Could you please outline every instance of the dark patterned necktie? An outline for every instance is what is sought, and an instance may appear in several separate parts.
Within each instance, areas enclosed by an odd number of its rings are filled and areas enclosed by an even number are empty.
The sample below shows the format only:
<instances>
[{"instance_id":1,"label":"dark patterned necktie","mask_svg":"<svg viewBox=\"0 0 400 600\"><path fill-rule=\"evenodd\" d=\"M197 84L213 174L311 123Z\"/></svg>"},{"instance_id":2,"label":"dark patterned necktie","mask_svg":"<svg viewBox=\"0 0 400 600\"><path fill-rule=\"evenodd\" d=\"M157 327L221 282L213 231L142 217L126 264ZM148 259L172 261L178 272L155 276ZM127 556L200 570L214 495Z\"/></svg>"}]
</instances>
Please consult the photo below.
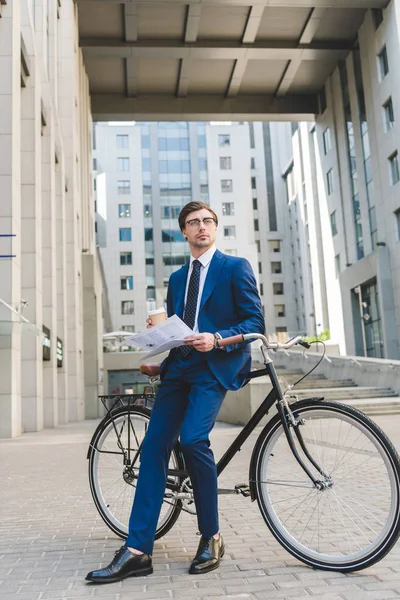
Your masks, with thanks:
<instances>
[{"instance_id":1,"label":"dark patterned necktie","mask_svg":"<svg viewBox=\"0 0 400 600\"><path fill-rule=\"evenodd\" d=\"M200 278L201 262L195 259L192 264L192 271L189 283L186 303L183 320L191 330L194 326L198 299ZM193 346L185 346L183 345L179 347L180 354L184 357L188 356L193 349Z\"/></svg>"}]
</instances>

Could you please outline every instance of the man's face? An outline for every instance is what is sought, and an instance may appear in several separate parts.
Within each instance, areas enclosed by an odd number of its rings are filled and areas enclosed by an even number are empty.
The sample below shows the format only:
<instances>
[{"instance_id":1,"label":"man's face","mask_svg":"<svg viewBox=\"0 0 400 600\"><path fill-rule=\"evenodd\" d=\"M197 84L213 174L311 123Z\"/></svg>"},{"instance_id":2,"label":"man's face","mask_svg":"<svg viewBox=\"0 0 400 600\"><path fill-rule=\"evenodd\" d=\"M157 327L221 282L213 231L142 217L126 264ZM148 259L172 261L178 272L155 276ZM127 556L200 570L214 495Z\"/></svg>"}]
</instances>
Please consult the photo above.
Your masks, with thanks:
<instances>
[{"instance_id":1,"label":"man's face","mask_svg":"<svg viewBox=\"0 0 400 600\"><path fill-rule=\"evenodd\" d=\"M191 212L187 215L183 232L184 235L188 241L190 247L197 249L201 249L205 251L213 245L216 239L217 227L216 223L214 221L204 223L203 219L212 219L213 215L206 209L203 209ZM202 222L199 223L193 220L198 220Z\"/></svg>"}]
</instances>

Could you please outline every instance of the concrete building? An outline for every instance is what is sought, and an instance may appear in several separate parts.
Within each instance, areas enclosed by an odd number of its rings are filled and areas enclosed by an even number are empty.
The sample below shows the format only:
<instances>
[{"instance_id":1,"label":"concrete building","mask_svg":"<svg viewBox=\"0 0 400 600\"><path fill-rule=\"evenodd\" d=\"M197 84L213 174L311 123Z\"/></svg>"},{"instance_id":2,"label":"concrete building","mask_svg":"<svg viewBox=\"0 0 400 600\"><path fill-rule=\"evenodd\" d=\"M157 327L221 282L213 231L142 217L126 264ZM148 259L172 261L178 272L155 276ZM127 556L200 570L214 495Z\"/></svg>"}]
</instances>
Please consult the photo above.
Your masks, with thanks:
<instances>
[{"instance_id":1,"label":"concrete building","mask_svg":"<svg viewBox=\"0 0 400 600\"><path fill-rule=\"evenodd\" d=\"M252 265L258 278L258 262L254 228L249 135L249 124L213 124L177 122L143 123L132 126L120 124L95 124L95 164L102 172L96 183L96 194L106 198L105 244L102 240L104 220L100 214L97 218L97 235L106 275L113 329L138 331L144 327L148 306L164 306L169 275L189 260L189 248L180 231L177 220L180 209L189 201L198 199L207 202L219 216L218 246L223 252L246 257Z\"/></svg>"},{"instance_id":2,"label":"concrete building","mask_svg":"<svg viewBox=\"0 0 400 600\"><path fill-rule=\"evenodd\" d=\"M327 300L342 305L343 323L334 323L339 329L342 325L347 353L397 359L400 355L400 190L399 146L400 84L397 66L400 55L400 1L394 0L383 10L368 11L358 33L358 44L345 60L341 61L325 83L326 109L317 120L312 159L317 166L318 199L321 210L322 238L328 260L327 283ZM332 239L325 239L329 225Z\"/></svg>"},{"instance_id":3,"label":"concrete building","mask_svg":"<svg viewBox=\"0 0 400 600\"><path fill-rule=\"evenodd\" d=\"M0 3L0 256L0 323L0 437L14 437L25 431L35 431L97 414L97 397L101 376L102 350L98 343L102 322L101 302L102 286L95 246L91 170L91 119L87 78L78 44L77 9L73 1L20 0Z\"/></svg>"}]
</instances>

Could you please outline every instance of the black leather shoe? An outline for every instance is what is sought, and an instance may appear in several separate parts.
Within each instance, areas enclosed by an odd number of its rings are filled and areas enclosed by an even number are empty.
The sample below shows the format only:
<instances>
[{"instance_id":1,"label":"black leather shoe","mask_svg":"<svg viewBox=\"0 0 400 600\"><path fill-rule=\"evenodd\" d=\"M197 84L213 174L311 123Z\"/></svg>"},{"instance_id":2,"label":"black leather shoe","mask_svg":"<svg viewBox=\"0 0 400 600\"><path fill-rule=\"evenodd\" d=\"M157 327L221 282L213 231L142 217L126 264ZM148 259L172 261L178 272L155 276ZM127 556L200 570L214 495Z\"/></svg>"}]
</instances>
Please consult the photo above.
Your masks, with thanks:
<instances>
[{"instance_id":1,"label":"black leather shoe","mask_svg":"<svg viewBox=\"0 0 400 600\"><path fill-rule=\"evenodd\" d=\"M86 575L86 580L95 583L109 583L119 581L128 577L149 575L153 573L152 561L151 557L147 554L138 555L133 553L124 545L116 552L113 560L108 566L103 569L90 572Z\"/></svg>"},{"instance_id":2,"label":"black leather shoe","mask_svg":"<svg viewBox=\"0 0 400 600\"><path fill-rule=\"evenodd\" d=\"M225 552L225 547L223 541L221 534L217 540L213 537L207 538L202 535L197 552L189 570L189 574L200 574L209 572L219 567L220 561Z\"/></svg>"}]
</instances>

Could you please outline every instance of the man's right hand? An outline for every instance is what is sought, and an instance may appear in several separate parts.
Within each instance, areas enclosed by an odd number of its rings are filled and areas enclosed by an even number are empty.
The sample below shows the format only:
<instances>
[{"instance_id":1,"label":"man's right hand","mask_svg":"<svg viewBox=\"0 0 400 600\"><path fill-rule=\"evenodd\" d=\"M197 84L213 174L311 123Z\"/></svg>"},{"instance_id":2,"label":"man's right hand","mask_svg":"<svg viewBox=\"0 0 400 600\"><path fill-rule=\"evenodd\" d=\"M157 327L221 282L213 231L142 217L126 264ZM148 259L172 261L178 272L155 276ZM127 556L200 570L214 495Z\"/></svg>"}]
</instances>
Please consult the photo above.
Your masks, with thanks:
<instances>
[{"instance_id":1,"label":"man's right hand","mask_svg":"<svg viewBox=\"0 0 400 600\"><path fill-rule=\"evenodd\" d=\"M147 324L146 328L148 329L154 327L154 324L153 326L150 318L147 318L146 321Z\"/></svg>"}]
</instances>

